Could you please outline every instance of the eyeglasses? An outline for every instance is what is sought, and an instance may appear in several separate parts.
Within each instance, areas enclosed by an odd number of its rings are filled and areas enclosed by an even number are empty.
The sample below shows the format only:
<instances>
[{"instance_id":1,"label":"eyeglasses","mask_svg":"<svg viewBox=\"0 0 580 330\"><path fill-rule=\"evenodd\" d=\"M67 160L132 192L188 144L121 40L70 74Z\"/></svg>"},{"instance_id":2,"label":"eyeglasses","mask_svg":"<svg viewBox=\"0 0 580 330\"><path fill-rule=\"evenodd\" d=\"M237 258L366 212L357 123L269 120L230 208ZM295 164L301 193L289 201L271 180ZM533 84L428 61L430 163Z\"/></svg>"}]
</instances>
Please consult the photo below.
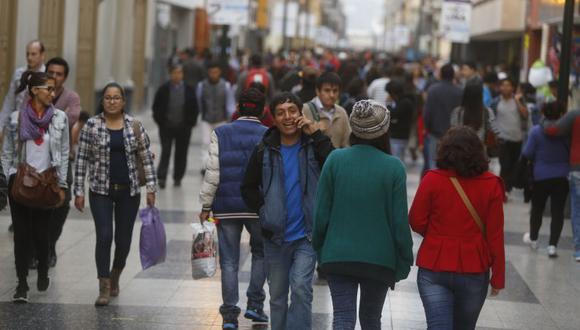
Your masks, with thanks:
<instances>
[{"instance_id":1,"label":"eyeglasses","mask_svg":"<svg viewBox=\"0 0 580 330\"><path fill-rule=\"evenodd\" d=\"M104 101L107 102L119 102L123 100L124 99L120 96L116 96L110 97L111 96L106 96L105 98L104 96Z\"/></svg>"},{"instance_id":2,"label":"eyeglasses","mask_svg":"<svg viewBox=\"0 0 580 330\"><path fill-rule=\"evenodd\" d=\"M51 93L55 91L55 87L53 86L48 86L44 85L42 86L35 86L36 88L43 89L47 90L47 92Z\"/></svg>"}]
</instances>

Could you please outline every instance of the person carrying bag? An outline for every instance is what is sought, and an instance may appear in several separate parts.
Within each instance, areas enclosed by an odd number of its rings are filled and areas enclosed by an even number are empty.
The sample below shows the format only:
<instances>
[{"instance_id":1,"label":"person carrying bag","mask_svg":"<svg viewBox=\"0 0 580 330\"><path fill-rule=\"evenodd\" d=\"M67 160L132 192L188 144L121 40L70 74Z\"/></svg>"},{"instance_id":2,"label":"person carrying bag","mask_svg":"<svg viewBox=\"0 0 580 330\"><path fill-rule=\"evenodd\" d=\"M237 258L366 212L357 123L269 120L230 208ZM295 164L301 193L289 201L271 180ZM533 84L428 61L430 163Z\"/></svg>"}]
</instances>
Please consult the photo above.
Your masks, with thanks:
<instances>
[{"instance_id":1,"label":"person carrying bag","mask_svg":"<svg viewBox=\"0 0 580 330\"><path fill-rule=\"evenodd\" d=\"M468 127L461 126L450 129L442 139L437 156L437 170L428 171L420 183L409 214L411 229L424 237L417 255L418 276L417 284L425 311L428 329L475 329L478 318L485 301L490 286L490 296L496 296L505 285L505 258L503 225L504 221L503 209L504 191L502 180L488 170L488 159L484 151L483 143L474 130Z\"/></svg>"},{"instance_id":2,"label":"person carrying bag","mask_svg":"<svg viewBox=\"0 0 580 330\"><path fill-rule=\"evenodd\" d=\"M38 274L37 287L38 291L46 291L50 283L48 274L49 234L50 218L53 210L64 202L69 158L69 135L67 115L62 111L54 108L53 104L55 85L55 80L43 72L28 71L23 74L18 92L28 89L30 100L20 110L12 113L7 127L1 160L4 174L9 180L8 186L10 207L14 230L14 251L18 285L12 300L16 303L27 303L29 287L27 281L29 260L32 256L32 247L36 247L36 257L38 261Z\"/></svg>"}]
</instances>

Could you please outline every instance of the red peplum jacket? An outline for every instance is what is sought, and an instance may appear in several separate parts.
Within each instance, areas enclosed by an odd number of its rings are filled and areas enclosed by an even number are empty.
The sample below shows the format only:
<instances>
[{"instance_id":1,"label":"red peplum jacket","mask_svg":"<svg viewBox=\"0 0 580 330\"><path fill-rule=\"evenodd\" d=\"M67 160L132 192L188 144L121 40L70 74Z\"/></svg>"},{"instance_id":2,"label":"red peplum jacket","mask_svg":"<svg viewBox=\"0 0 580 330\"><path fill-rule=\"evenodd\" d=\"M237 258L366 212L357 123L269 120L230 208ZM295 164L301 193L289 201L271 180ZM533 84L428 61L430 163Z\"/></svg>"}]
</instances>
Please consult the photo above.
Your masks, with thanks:
<instances>
[{"instance_id":1,"label":"red peplum jacket","mask_svg":"<svg viewBox=\"0 0 580 330\"><path fill-rule=\"evenodd\" d=\"M491 267L491 287L501 290L505 285L505 259L503 226L504 222L503 208L504 192L503 184L500 178L489 172L480 175L472 178L457 178L486 227L487 240L482 234L480 229L472 217L449 178L456 175L454 171L442 170L431 170L425 175L420 184L412 205L409 216L410 224L413 230L424 237L417 256L417 266L434 271L465 273L476 273L487 272Z\"/></svg>"}]
</instances>

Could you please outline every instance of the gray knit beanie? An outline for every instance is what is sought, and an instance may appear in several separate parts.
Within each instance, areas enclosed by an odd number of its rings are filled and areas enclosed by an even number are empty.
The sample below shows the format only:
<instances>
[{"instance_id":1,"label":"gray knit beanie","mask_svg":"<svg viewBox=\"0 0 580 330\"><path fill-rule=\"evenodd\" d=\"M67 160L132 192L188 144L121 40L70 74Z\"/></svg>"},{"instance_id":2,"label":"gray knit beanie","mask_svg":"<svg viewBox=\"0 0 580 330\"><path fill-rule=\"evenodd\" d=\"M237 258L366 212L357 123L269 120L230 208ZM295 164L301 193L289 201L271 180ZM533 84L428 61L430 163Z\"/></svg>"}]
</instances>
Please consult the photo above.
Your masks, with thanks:
<instances>
[{"instance_id":1,"label":"gray knit beanie","mask_svg":"<svg viewBox=\"0 0 580 330\"><path fill-rule=\"evenodd\" d=\"M371 140L379 137L387 133L390 123L390 112L384 105L372 100L361 100L354 104L350 117L350 124L353 134L359 138L367 140Z\"/></svg>"}]
</instances>

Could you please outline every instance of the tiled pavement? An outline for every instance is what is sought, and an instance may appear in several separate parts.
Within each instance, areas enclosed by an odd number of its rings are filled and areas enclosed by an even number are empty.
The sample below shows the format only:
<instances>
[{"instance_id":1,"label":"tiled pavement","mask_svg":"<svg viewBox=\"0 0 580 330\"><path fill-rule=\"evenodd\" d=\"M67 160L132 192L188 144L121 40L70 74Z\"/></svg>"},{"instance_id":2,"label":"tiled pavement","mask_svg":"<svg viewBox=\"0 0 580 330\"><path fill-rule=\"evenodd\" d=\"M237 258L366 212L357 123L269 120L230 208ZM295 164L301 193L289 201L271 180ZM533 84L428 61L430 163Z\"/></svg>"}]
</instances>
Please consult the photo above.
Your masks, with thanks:
<instances>
[{"instance_id":1,"label":"tiled pavement","mask_svg":"<svg viewBox=\"0 0 580 330\"><path fill-rule=\"evenodd\" d=\"M136 223L131 254L121 280L121 294L108 307L96 309L92 304L97 293L97 283L94 256L95 234L88 208L84 213L72 210L57 248L58 264L50 273L52 284L47 292L40 293L33 289L29 293L30 303L26 305L14 305L10 301L16 282L13 259L12 237L7 230L10 219L8 211L0 211L0 329L220 329L221 321L218 311L221 302L219 272L214 278L192 281L189 259L191 232L189 224L196 216L200 208L197 197L200 184L199 139L195 130L190 151L187 176L181 188L173 188L170 181L167 188L158 195L158 204L166 227L168 242L167 262L141 272L138 253L140 222ZM487 300L478 323L478 329L580 329L580 264L572 260L571 230L569 220L565 225L559 251L560 258L549 259L545 252L548 225L543 225L540 250L533 252L521 242L521 237L527 226L529 206L522 203L517 193L505 207L506 221L507 287L498 297ZM416 267L407 280L398 284L396 290L389 293L382 317L383 329L422 329L426 327L423 309L416 287ZM323 281L315 282L313 310L314 329L330 329L332 307L328 288ZM245 292L249 277L250 262L247 236L244 236L240 282L240 307L245 307ZM418 186L418 166L410 165L408 180L409 202ZM158 138L154 127L144 117L144 121L151 129L155 152L159 154ZM242 329L266 329L267 325L256 326L240 318ZM34 288L36 274L31 271L30 282ZM416 252L421 238L414 236Z\"/></svg>"}]
</instances>

